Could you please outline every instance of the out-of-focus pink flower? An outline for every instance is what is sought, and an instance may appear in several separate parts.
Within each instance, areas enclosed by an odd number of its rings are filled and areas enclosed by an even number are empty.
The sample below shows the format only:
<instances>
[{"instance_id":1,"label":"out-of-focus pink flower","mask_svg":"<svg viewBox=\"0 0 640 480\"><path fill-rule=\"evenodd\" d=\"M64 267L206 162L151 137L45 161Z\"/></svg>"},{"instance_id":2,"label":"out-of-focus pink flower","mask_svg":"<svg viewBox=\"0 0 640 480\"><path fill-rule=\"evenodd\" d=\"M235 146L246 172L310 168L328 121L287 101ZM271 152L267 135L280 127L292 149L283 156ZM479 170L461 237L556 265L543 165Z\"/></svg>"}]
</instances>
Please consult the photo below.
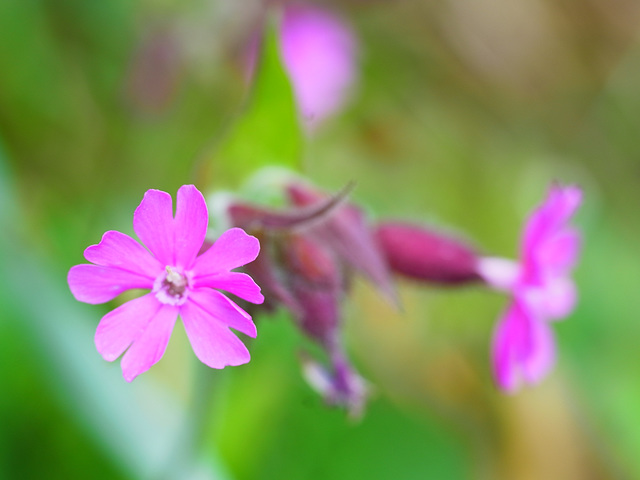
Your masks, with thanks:
<instances>
[{"instance_id":1,"label":"out-of-focus pink flower","mask_svg":"<svg viewBox=\"0 0 640 480\"><path fill-rule=\"evenodd\" d=\"M570 274L576 262L580 248L581 236L568 223L582 201L582 192L578 187L553 185L544 203L532 214L525 227L521 248L521 258L519 264L502 259L484 258L479 261L478 268L479 274L492 286L510 291L513 299L505 314L499 322L494 333L492 349L492 359L494 372L498 386L506 391L514 391L523 383L536 384L551 370L555 361L555 345L549 321L561 319L570 313L576 303L576 290Z\"/></svg>"},{"instance_id":2,"label":"out-of-focus pink flower","mask_svg":"<svg viewBox=\"0 0 640 480\"><path fill-rule=\"evenodd\" d=\"M204 363L213 368L244 364L250 360L249 352L229 327L252 337L256 337L256 329L249 315L217 289L224 290L252 303L262 303L264 299L259 287L247 274L230 271L257 258L260 247L258 240L238 228L229 229L205 252L198 255L205 239L208 223L208 211L202 194L191 184L178 189L175 218L173 214L172 199L168 193L157 190L148 190L133 217L134 231L149 251L130 236L116 231L107 231L99 244L90 246L84 252L85 259L93 263L74 266L69 270L68 281L71 291L77 300L92 304L105 303L128 289L150 289L150 293L125 303L103 317L98 326L95 337L96 348L106 361L113 361L124 353L121 363L124 378L129 382L160 360L164 353L178 315L182 318L186 332L196 356Z\"/></svg>"},{"instance_id":3,"label":"out-of-focus pink flower","mask_svg":"<svg viewBox=\"0 0 640 480\"><path fill-rule=\"evenodd\" d=\"M356 77L356 40L350 28L338 17L326 10L310 5L292 4L285 7L280 33L280 46L285 68L291 81L302 120L308 131L314 130L324 119L340 110L345 102L350 89Z\"/></svg>"}]
</instances>

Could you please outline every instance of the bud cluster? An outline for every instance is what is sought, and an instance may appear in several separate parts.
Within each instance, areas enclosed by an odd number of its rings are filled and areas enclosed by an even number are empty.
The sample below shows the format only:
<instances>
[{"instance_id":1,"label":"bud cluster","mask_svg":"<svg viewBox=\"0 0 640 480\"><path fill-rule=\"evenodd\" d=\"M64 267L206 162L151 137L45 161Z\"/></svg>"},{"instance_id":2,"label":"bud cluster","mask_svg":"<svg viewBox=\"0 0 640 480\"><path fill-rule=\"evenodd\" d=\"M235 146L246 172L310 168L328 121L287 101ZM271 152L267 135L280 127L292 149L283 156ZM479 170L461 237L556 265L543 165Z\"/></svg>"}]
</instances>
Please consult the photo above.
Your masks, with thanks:
<instances>
[{"instance_id":1,"label":"bud cluster","mask_svg":"<svg viewBox=\"0 0 640 480\"><path fill-rule=\"evenodd\" d=\"M369 223L361 208L347 201L350 186L332 197L300 182L285 185L288 207L277 210L242 202L232 203L227 210L233 226L242 228L260 240L261 251L257 259L244 268L261 285L266 302L258 308L271 310L280 305L287 309L302 332L325 350L329 363L328 368L303 354L303 370L308 383L323 395L328 404L346 407L352 415L358 415L363 409L367 394L366 383L353 369L344 350L341 338L342 323L341 304L348 293L352 274L358 274L369 280L394 306L398 303L392 280L395 274L438 285L459 285L481 280L476 270L478 257L474 250L461 241L425 228L396 222Z\"/></svg>"}]
</instances>

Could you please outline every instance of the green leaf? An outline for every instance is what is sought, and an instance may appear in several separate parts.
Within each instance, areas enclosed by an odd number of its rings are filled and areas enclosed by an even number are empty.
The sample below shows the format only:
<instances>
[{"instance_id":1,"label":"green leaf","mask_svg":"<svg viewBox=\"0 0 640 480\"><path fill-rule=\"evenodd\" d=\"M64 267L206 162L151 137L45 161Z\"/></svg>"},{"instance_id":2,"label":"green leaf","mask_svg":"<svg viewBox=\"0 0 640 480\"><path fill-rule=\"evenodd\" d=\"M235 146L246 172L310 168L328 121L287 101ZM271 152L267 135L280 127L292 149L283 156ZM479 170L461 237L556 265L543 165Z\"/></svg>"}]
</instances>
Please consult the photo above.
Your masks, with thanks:
<instances>
[{"instance_id":1,"label":"green leaf","mask_svg":"<svg viewBox=\"0 0 640 480\"><path fill-rule=\"evenodd\" d=\"M276 28L269 28L265 37L261 58L258 62L255 75L253 89L247 108L236 121L229 135L218 144L207 160L209 168L209 177L213 184L236 187L247 177L261 167L277 165L294 170L300 170L303 141L291 85L282 64L277 43Z\"/></svg>"}]
</instances>

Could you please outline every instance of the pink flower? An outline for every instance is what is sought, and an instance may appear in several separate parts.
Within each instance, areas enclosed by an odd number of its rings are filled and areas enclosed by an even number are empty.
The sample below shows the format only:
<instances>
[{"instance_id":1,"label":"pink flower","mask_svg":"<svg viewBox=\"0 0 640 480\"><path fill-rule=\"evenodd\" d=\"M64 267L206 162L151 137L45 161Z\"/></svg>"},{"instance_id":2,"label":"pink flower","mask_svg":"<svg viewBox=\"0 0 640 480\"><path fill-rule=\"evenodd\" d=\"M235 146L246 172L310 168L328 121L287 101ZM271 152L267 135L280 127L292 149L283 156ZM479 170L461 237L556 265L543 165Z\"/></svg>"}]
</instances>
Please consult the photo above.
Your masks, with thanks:
<instances>
[{"instance_id":1,"label":"pink flower","mask_svg":"<svg viewBox=\"0 0 640 480\"><path fill-rule=\"evenodd\" d=\"M347 94L356 77L356 41L349 27L337 17L328 11L316 7L295 5L286 5L280 33L281 51L285 68L290 79L301 116L307 129L311 131L327 117L339 111L347 99Z\"/></svg>"},{"instance_id":2,"label":"pink flower","mask_svg":"<svg viewBox=\"0 0 640 480\"><path fill-rule=\"evenodd\" d=\"M72 293L77 300L92 304L105 303L128 289L151 289L149 293L125 303L103 317L98 326L95 337L96 348L106 361L113 361L124 353L121 364L125 380L130 382L138 375L146 371L163 356L176 320L180 316L195 354L204 363L213 368L244 364L250 360L249 352L242 342L230 331L230 327L252 337L256 337L256 329L249 315L217 289L224 290L253 303L263 303L261 290L247 274L230 271L252 261L258 256L259 241L239 228L228 229L208 250L198 256L207 232L208 214L204 196L192 185L184 185L178 191L174 218L171 195L160 190L148 190L134 214L133 225L135 233L149 250L128 235L115 231L107 231L98 245L88 246L83 255L91 263L74 266L69 270L68 281Z\"/></svg>"},{"instance_id":3,"label":"pink flower","mask_svg":"<svg viewBox=\"0 0 640 480\"><path fill-rule=\"evenodd\" d=\"M516 264L503 259L489 258L481 259L478 266L479 274L492 286L510 291L513 297L512 302L495 329L492 348L492 358L494 373L499 387L506 391L514 391L523 383L536 384L551 370L555 362L555 344L549 322L563 318L571 312L576 302L576 290L570 274L579 253L581 239L579 233L567 224L581 203L582 191L574 186L563 187L553 184L546 200L531 216L526 224L521 249L521 261Z\"/></svg>"}]
</instances>

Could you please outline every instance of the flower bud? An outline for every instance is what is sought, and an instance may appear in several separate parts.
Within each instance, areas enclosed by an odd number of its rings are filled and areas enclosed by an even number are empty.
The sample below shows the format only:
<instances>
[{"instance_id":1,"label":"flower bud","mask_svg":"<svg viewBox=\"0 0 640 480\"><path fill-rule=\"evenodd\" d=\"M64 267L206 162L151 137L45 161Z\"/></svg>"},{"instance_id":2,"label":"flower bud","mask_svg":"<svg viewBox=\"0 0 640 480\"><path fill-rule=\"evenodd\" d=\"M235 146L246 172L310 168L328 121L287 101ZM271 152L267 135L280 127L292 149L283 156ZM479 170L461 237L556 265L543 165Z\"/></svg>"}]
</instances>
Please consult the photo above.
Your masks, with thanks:
<instances>
[{"instance_id":1,"label":"flower bud","mask_svg":"<svg viewBox=\"0 0 640 480\"><path fill-rule=\"evenodd\" d=\"M339 305L343 295L343 281L341 272L331 253L309 237L302 235L293 235L282 243L282 253L284 269L287 273L284 280L289 290L299 306L298 323L304 333L326 347L335 336L339 327L340 311Z\"/></svg>"},{"instance_id":2,"label":"flower bud","mask_svg":"<svg viewBox=\"0 0 640 480\"><path fill-rule=\"evenodd\" d=\"M447 285L463 284L482 280L477 273L478 256L472 248L459 240L425 228L405 223L393 222L386 222L378 225L375 229L375 237L381 250L385 256L389 266L394 273L425 282Z\"/></svg>"},{"instance_id":3,"label":"flower bud","mask_svg":"<svg viewBox=\"0 0 640 480\"><path fill-rule=\"evenodd\" d=\"M379 250L364 216L359 208L346 202L351 185L332 196L298 185L288 187L288 193L292 206L284 209L273 209L242 203L235 203L228 206L229 217L234 225L243 227L260 239L261 251L257 259L247 266L247 272L260 283L265 297L263 308L271 309L278 304L286 308L302 333L320 345L328 358L328 365L321 365L317 360L305 359L303 369L307 380L325 399L328 404L346 408L352 416L359 416L368 397L365 382L350 365L340 339L342 326L341 303L347 292L347 283L353 270L363 273L379 288L393 298L390 275L384 258Z\"/></svg>"},{"instance_id":4,"label":"flower bud","mask_svg":"<svg viewBox=\"0 0 640 480\"><path fill-rule=\"evenodd\" d=\"M310 386L320 394L328 405L335 406L344 406L352 419L361 418L369 392L368 384L351 366L339 347L331 354L331 367L325 366L309 357L305 354L301 355L303 374Z\"/></svg>"},{"instance_id":5,"label":"flower bud","mask_svg":"<svg viewBox=\"0 0 640 480\"><path fill-rule=\"evenodd\" d=\"M398 304L395 290L392 284L390 273L383 254L378 247L366 217L360 208L351 203L338 205L335 211L323 224L313 227L309 232L329 246L336 254L342 263L365 276L394 304ZM287 185L287 193L291 201L300 208L307 208L327 202L327 195L319 192L301 183Z\"/></svg>"}]
</instances>

